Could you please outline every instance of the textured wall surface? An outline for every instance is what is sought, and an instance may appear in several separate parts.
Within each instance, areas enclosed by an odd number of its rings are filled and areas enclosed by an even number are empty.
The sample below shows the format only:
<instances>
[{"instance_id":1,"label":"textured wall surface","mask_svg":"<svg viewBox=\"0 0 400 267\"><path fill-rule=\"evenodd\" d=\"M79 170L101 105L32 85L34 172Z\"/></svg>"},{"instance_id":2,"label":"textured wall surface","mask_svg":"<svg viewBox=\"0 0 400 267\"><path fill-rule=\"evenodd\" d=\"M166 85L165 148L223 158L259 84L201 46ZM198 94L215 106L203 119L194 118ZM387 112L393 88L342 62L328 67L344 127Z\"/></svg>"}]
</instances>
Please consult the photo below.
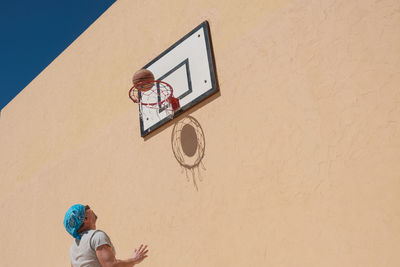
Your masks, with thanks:
<instances>
[{"instance_id":1,"label":"textured wall surface","mask_svg":"<svg viewBox=\"0 0 400 267\"><path fill-rule=\"evenodd\" d=\"M372 266L400 266L400 125L400 2L396 0L363 0L223 1L141 1L119 0L106 12L13 100L1 111L0 126L0 237L0 266L69 266L68 251L72 238L66 234L62 222L66 208L75 203L90 204L99 217L98 226L110 235L120 258L129 257L134 247L143 242L150 246L149 258L139 266L285 266ZM204 20L209 20L215 56L220 93L205 104L184 114L176 122L190 115L199 122L205 137L205 154L200 167L193 173L182 168L175 159L171 146L172 123L145 140L140 137L137 108L127 96L132 74Z\"/></svg>"}]
</instances>

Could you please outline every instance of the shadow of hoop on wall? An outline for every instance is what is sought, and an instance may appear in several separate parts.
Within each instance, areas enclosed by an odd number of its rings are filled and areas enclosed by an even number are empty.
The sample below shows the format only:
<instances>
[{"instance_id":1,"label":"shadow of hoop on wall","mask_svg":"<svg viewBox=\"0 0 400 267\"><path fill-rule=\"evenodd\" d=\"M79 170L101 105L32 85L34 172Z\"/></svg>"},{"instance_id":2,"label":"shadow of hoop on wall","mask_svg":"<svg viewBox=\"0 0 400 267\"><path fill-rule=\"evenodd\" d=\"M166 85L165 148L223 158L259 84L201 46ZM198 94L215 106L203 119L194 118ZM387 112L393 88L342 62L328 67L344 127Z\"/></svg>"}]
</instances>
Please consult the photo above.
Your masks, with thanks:
<instances>
[{"instance_id":1,"label":"shadow of hoop on wall","mask_svg":"<svg viewBox=\"0 0 400 267\"><path fill-rule=\"evenodd\" d=\"M172 150L176 159L181 166L183 171L184 171L188 180L192 179L196 190L198 190L198 187L196 179L196 173L200 181L202 181L200 171L200 167L205 170L202 160L204 156L205 148L205 140L204 133L199 123L196 119L191 116L188 116L174 124L171 137Z\"/></svg>"}]
</instances>

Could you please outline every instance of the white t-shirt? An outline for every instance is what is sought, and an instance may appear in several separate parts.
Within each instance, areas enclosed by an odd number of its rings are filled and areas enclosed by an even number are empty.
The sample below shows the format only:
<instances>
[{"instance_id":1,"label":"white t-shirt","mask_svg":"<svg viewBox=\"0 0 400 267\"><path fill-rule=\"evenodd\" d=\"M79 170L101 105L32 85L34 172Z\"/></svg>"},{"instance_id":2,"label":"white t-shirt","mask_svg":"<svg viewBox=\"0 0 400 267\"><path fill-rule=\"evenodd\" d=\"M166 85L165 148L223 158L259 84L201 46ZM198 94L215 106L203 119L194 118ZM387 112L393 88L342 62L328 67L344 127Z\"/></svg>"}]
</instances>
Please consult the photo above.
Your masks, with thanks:
<instances>
[{"instance_id":1,"label":"white t-shirt","mask_svg":"<svg viewBox=\"0 0 400 267\"><path fill-rule=\"evenodd\" d=\"M110 239L104 231L98 230L91 230L83 232L81 240L77 239L76 238L70 249L70 256L71 262L73 267L102 267L98 260L96 255L96 251L97 247L101 246L106 244L110 246L115 254L115 250L112 243Z\"/></svg>"}]
</instances>

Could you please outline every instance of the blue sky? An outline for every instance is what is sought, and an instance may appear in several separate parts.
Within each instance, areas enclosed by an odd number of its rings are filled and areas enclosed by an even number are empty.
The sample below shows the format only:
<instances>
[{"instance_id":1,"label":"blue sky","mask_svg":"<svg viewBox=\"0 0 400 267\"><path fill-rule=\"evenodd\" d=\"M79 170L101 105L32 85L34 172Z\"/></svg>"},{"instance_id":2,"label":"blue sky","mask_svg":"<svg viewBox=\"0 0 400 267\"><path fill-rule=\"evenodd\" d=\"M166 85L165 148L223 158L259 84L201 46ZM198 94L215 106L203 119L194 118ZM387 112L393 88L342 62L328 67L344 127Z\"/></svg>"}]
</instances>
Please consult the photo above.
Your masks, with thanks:
<instances>
[{"instance_id":1,"label":"blue sky","mask_svg":"<svg viewBox=\"0 0 400 267\"><path fill-rule=\"evenodd\" d=\"M12 1L0 0L0 110L5 106L22 90L45 68L101 15L117 0L70 0L66 1L48 0L18 0Z\"/></svg>"}]
</instances>

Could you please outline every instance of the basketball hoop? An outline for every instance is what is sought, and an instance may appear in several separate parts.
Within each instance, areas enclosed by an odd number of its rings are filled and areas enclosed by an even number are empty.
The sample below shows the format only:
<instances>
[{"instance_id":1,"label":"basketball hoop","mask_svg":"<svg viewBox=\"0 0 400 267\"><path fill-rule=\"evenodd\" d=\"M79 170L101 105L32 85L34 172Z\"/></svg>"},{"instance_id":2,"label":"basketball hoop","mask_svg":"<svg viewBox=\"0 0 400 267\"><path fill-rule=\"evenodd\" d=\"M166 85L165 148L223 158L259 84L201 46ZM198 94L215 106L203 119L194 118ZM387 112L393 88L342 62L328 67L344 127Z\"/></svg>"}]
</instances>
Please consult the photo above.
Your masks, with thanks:
<instances>
[{"instance_id":1,"label":"basketball hoop","mask_svg":"<svg viewBox=\"0 0 400 267\"><path fill-rule=\"evenodd\" d=\"M135 103L139 104L140 117L145 118L146 113L150 113L156 111L158 115L158 113L164 112L172 119L175 111L177 111L180 107L179 99L173 96L173 90L172 86L165 82L161 81L140 81L142 82L135 83L129 91L129 96L131 100Z\"/></svg>"}]
</instances>

